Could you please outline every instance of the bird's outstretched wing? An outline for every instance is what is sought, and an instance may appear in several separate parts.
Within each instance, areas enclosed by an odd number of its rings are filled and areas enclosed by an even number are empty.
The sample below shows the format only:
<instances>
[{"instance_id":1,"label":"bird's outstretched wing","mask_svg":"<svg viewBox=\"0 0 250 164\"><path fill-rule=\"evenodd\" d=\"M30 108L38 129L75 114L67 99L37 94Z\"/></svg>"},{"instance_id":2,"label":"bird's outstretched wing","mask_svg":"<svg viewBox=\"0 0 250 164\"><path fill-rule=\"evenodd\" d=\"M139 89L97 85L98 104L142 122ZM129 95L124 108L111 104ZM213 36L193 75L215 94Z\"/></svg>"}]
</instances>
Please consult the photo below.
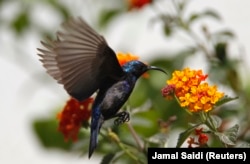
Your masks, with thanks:
<instances>
[{"instance_id":1,"label":"bird's outstretched wing","mask_svg":"<svg viewBox=\"0 0 250 164\"><path fill-rule=\"evenodd\" d=\"M124 73L117 60L116 56L114 52L108 45L104 38L91 28L85 21L80 18L75 19L71 19L63 24L63 31L59 31L57 34L57 40L45 42L41 42L46 49L37 49L41 53L37 54L41 57L40 61L44 64L42 65L47 69L47 73L49 74L60 83L64 85L64 87L68 94L80 101L89 97L108 80L113 81L117 80L124 75Z\"/></svg>"}]
</instances>

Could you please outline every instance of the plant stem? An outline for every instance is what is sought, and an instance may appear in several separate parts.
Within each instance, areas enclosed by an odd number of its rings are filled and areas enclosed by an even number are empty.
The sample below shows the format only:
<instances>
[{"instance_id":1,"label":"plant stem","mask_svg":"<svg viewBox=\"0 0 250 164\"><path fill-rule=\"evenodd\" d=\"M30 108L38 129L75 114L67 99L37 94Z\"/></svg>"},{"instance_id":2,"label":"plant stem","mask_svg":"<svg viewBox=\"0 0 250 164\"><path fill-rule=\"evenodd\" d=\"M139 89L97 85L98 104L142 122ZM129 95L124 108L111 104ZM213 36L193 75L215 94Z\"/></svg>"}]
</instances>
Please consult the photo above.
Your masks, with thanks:
<instances>
[{"instance_id":1,"label":"plant stem","mask_svg":"<svg viewBox=\"0 0 250 164\"><path fill-rule=\"evenodd\" d=\"M107 129L109 138L110 138L119 146L121 150L124 150L122 151L135 161L137 161L137 163L139 163L143 164L144 162L131 152L127 145L126 145L122 142L121 141L118 135L115 133L109 128Z\"/></svg>"},{"instance_id":2,"label":"plant stem","mask_svg":"<svg viewBox=\"0 0 250 164\"><path fill-rule=\"evenodd\" d=\"M139 150L142 151L143 151L144 147L139 137L135 131L133 127L130 123L131 122L127 122L127 123L129 130L131 133L134 139L137 144Z\"/></svg>"},{"instance_id":3,"label":"plant stem","mask_svg":"<svg viewBox=\"0 0 250 164\"><path fill-rule=\"evenodd\" d=\"M128 150L122 142L118 142L118 146L130 157L134 160L138 162L138 163L142 163L143 164L143 161L142 161L136 156Z\"/></svg>"}]
</instances>

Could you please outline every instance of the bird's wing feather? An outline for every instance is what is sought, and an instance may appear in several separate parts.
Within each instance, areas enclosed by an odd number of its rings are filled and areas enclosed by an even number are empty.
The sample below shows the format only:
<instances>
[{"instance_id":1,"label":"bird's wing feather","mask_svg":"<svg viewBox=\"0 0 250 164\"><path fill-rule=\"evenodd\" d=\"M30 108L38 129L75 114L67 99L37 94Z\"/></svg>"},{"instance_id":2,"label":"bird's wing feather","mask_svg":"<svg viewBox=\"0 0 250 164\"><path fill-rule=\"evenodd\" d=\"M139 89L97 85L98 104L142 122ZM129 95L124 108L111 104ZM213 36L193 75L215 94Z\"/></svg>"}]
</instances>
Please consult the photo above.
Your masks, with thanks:
<instances>
[{"instance_id":1,"label":"bird's wing feather","mask_svg":"<svg viewBox=\"0 0 250 164\"><path fill-rule=\"evenodd\" d=\"M104 79L114 81L118 80L124 73L117 60L116 56L114 52L107 44L104 38L93 30L85 21L80 18L76 19L73 19L63 24L64 32L59 31L57 34L58 39L54 41L50 41L46 43L42 41L42 43L46 50L42 49L38 49L40 52L41 60L48 73L60 83L64 85L65 90L73 97L79 100L85 99L89 97L98 89L105 83Z\"/></svg>"}]
</instances>

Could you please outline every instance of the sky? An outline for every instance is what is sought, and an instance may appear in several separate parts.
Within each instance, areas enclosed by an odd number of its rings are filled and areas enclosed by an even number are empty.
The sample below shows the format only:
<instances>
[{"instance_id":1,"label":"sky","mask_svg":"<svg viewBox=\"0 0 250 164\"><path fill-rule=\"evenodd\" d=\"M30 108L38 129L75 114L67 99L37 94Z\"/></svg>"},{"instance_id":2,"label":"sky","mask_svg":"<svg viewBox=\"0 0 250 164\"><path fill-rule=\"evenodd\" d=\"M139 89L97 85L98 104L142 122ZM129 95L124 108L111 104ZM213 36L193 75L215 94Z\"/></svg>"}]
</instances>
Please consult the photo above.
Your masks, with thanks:
<instances>
[{"instance_id":1,"label":"sky","mask_svg":"<svg viewBox=\"0 0 250 164\"><path fill-rule=\"evenodd\" d=\"M45 117L49 117L52 111L48 110L55 108L55 104L63 104L68 97L63 88L55 82L48 75L48 81L52 81L50 85L46 85L43 81L39 81L36 72L40 72L44 71L36 55L36 49L40 46L40 36L31 31L21 40L16 38L7 28L0 28L0 68L1 81L0 90L2 96L0 100L0 127L1 131L0 136L0 164L12 164L16 163L23 164L31 163L42 164L78 164L88 162L89 164L98 162L100 158L94 158L90 160L85 156L79 156L75 154L65 153L59 151L43 149L33 132L31 124L35 118ZM161 31L157 27L153 29L148 29L146 24L148 20L144 15L150 15L152 11L146 8L142 13L136 15L123 17L119 20L114 21L118 25L113 29L108 29L105 35L107 40L114 49L121 47L121 43L120 39L136 39L138 44L134 46L133 42L127 42L125 47L130 47L134 54L139 54L145 60L150 60L152 56L147 56L148 52L163 48L169 51L174 50L178 45L171 40L167 40L161 37ZM244 63L249 67L248 63L250 59L249 55L247 55L250 51L250 22L247 22L250 14L249 5L250 7L250 1L246 0L212 0L208 1L194 0L191 5L190 10L194 10L201 11L206 8L212 8L219 12L223 20L223 25L233 31L237 37L233 47L233 57L238 57L238 48L241 47L243 51ZM23 58L13 55L16 53L22 53L22 51L29 52L25 67L15 64ZM202 62L202 58L197 60L193 60L186 64L193 67L206 69ZM48 28L52 28L56 31L60 23L56 17L50 16L52 24L48 24ZM123 32L129 28L137 28L138 36L132 36L135 34L127 34ZM0 14L12 13L17 8L13 7L9 7L2 12L0 8ZM47 15L41 15L36 11L37 16L43 19L47 18ZM12 46L16 47L21 50L15 53ZM154 41L155 45L153 47L151 42ZM3 55L9 54L8 58ZM138 22L135 26L134 22Z\"/></svg>"}]
</instances>

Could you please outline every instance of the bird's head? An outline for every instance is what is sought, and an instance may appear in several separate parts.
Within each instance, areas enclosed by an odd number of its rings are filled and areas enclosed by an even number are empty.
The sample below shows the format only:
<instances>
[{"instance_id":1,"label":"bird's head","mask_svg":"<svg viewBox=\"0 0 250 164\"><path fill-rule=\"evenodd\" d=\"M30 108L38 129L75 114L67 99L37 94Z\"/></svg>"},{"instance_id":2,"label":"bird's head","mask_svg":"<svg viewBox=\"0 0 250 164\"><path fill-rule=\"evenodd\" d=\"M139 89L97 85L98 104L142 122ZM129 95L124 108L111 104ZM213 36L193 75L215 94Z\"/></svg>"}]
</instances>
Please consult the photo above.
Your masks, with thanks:
<instances>
[{"instance_id":1,"label":"bird's head","mask_svg":"<svg viewBox=\"0 0 250 164\"><path fill-rule=\"evenodd\" d=\"M122 67L124 72L131 74L138 78L139 77L144 73L149 70L157 70L162 72L166 74L168 74L162 69L157 67L144 64L144 63L137 60L133 60L129 62L127 62L127 63L122 66L124 67Z\"/></svg>"}]
</instances>

